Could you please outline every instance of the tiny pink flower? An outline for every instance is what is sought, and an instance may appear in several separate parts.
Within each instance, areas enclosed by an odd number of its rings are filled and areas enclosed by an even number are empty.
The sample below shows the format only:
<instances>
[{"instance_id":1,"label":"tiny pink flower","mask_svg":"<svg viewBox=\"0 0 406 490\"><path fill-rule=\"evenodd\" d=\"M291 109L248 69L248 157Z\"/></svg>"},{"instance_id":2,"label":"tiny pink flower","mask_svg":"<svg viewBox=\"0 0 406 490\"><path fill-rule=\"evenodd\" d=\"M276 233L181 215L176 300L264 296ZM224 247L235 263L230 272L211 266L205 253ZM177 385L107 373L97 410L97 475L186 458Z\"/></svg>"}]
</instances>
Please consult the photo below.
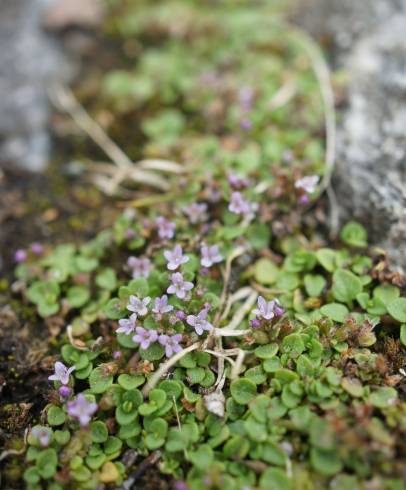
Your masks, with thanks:
<instances>
[{"instance_id":1,"label":"tiny pink flower","mask_svg":"<svg viewBox=\"0 0 406 490\"><path fill-rule=\"evenodd\" d=\"M220 262L223 261L223 257L221 255L219 251L219 247L218 245L215 245L211 246L202 246L201 251L201 265L206 268L210 267L215 264Z\"/></svg>"},{"instance_id":2,"label":"tiny pink flower","mask_svg":"<svg viewBox=\"0 0 406 490\"><path fill-rule=\"evenodd\" d=\"M17 249L14 255L14 261L17 263L22 263L26 261L27 257L27 253L26 251L22 249Z\"/></svg>"},{"instance_id":3,"label":"tiny pink flower","mask_svg":"<svg viewBox=\"0 0 406 490\"><path fill-rule=\"evenodd\" d=\"M313 176L306 176L300 179L295 182L295 188L304 190L306 193L311 194L315 191L318 183L320 179L320 177L316 175L311 175Z\"/></svg>"},{"instance_id":4,"label":"tiny pink flower","mask_svg":"<svg viewBox=\"0 0 406 490\"><path fill-rule=\"evenodd\" d=\"M169 294L175 294L180 299L185 299L188 291L190 291L194 286L192 282L185 281L181 273L178 272L171 275L172 284L168 287L167 292Z\"/></svg>"},{"instance_id":5,"label":"tiny pink flower","mask_svg":"<svg viewBox=\"0 0 406 490\"><path fill-rule=\"evenodd\" d=\"M261 296L259 296L257 301L258 307L251 312L258 317L267 320L271 320L276 316L280 316L284 311L280 304L278 300L272 300L268 302Z\"/></svg>"},{"instance_id":6,"label":"tiny pink flower","mask_svg":"<svg viewBox=\"0 0 406 490\"><path fill-rule=\"evenodd\" d=\"M48 447L51 441L52 435L51 429L50 429L46 427L42 427L36 426L38 427L34 427L31 431L31 434L36 438L42 448Z\"/></svg>"},{"instance_id":7,"label":"tiny pink flower","mask_svg":"<svg viewBox=\"0 0 406 490\"><path fill-rule=\"evenodd\" d=\"M155 299L154 306L151 311L159 315L164 315L162 314L168 313L173 310L173 306L168 304L168 299L167 295L163 295L163 296L159 298L159 297Z\"/></svg>"},{"instance_id":8,"label":"tiny pink flower","mask_svg":"<svg viewBox=\"0 0 406 490\"><path fill-rule=\"evenodd\" d=\"M148 309L147 307L151 300L151 298L150 297L146 297L142 300L137 297L138 296L132 295L129 298L129 303L127 306L127 310L133 312L138 316L146 316L148 313Z\"/></svg>"},{"instance_id":9,"label":"tiny pink flower","mask_svg":"<svg viewBox=\"0 0 406 490\"><path fill-rule=\"evenodd\" d=\"M119 325L119 328L117 328L116 333L122 333L126 335L129 335L135 332L136 325L137 315L138 314L134 313L127 319L121 319L118 321Z\"/></svg>"},{"instance_id":10,"label":"tiny pink flower","mask_svg":"<svg viewBox=\"0 0 406 490\"><path fill-rule=\"evenodd\" d=\"M199 312L197 316L193 315L188 315L186 320L189 325L193 326L195 330L198 335L202 335L204 331L209 331L213 329L214 328L212 324L208 321L206 319L208 311L207 309L204 309Z\"/></svg>"},{"instance_id":11,"label":"tiny pink flower","mask_svg":"<svg viewBox=\"0 0 406 490\"><path fill-rule=\"evenodd\" d=\"M160 216L156 218L155 222L157 226L158 230L158 236L162 239L169 239L173 238L175 231L176 225L175 223L168 220L164 217Z\"/></svg>"},{"instance_id":12,"label":"tiny pink flower","mask_svg":"<svg viewBox=\"0 0 406 490\"><path fill-rule=\"evenodd\" d=\"M69 383L69 377L71 373L75 370L75 366L68 368L61 362L57 361L55 364L54 368L55 370L54 374L48 377L48 380L55 381L59 381L61 384L66 385Z\"/></svg>"},{"instance_id":13,"label":"tiny pink flower","mask_svg":"<svg viewBox=\"0 0 406 490\"><path fill-rule=\"evenodd\" d=\"M255 209L255 205L245 199L241 192L236 191L232 193L230 202L228 208L233 213L240 215L244 215L248 216L252 214Z\"/></svg>"},{"instance_id":14,"label":"tiny pink flower","mask_svg":"<svg viewBox=\"0 0 406 490\"><path fill-rule=\"evenodd\" d=\"M76 399L68 402L67 405L67 409L68 415L78 420L81 426L87 426L89 423L93 414L96 412L98 407L96 403L91 402L87 401L87 400L83 394L79 394Z\"/></svg>"},{"instance_id":15,"label":"tiny pink flower","mask_svg":"<svg viewBox=\"0 0 406 490\"><path fill-rule=\"evenodd\" d=\"M165 353L168 358L172 356L173 354L178 352L182 350L180 343L182 339L182 335L181 334L177 334L170 336L163 334L159 336L159 340L158 340L161 345L165 347Z\"/></svg>"},{"instance_id":16,"label":"tiny pink flower","mask_svg":"<svg viewBox=\"0 0 406 490\"><path fill-rule=\"evenodd\" d=\"M40 243L36 242L34 243L32 243L30 248L31 248L32 253L35 255L41 255L43 252L43 247Z\"/></svg>"},{"instance_id":17,"label":"tiny pink flower","mask_svg":"<svg viewBox=\"0 0 406 490\"><path fill-rule=\"evenodd\" d=\"M139 258L131 256L127 262L128 267L131 269L132 277L135 278L143 277L147 278L149 275L151 267L151 261L147 258Z\"/></svg>"},{"instance_id":18,"label":"tiny pink flower","mask_svg":"<svg viewBox=\"0 0 406 490\"><path fill-rule=\"evenodd\" d=\"M207 209L208 207L206 203L193 203L183 210L189 219L189 221L193 224L195 224L206 221L208 217L207 214Z\"/></svg>"},{"instance_id":19,"label":"tiny pink flower","mask_svg":"<svg viewBox=\"0 0 406 490\"><path fill-rule=\"evenodd\" d=\"M158 335L156 331L156 330L151 329L149 330L142 327L136 327L136 335L134 335L132 339L135 343L140 344L140 347L144 350L148 349L148 348L152 342L153 343L158 340Z\"/></svg>"},{"instance_id":20,"label":"tiny pink flower","mask_svg":"<svg viewBox=\"0 0 406 490\"><path fill-rule=\"evenodd\" d=\"M183 251L181 246L177 244L172 250L165 250L164 252L164 256L168 262L166 267L170 270L175 270L183 264L187 263L189 261L189 257L183 255Z\"/></svg>"}]
</instances>

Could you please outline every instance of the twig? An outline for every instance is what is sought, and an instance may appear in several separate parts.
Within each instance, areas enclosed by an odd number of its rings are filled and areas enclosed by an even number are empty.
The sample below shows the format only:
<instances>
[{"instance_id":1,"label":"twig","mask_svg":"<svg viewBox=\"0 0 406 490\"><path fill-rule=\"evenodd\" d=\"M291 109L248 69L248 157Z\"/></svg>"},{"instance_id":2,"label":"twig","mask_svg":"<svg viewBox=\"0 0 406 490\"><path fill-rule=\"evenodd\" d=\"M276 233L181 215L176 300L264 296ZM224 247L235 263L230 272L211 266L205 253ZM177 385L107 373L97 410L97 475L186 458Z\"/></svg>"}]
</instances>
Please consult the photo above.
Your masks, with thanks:
<instances>
[{"instance_id":1,"label":"twig","mask_svg":"<svg viewBox=\"0 0 406 490\"><path fill-rule=\"evenodd\" d=\"M243 287L235 292L234 294L229 297L225 308L221 316L220 321L224 320L228 315L230 311L233 304L240 300L244 299L251 293L252 289L253 288L247 287Z\"/></svg>"},{"instance_id":2,"label":"twig","mask_svg":"<svg viewBox=\"0 0 406 490\"><path fill-rule=\"evenodd\" d=\"M230 278L232 261L241 255L245 252L245 247L238 247L228 256L225 269L223 281L223 287L220 299L218 310L214 320L214 325L218 325L221 315L222 310L227 299L228 290L228 286Z\"/></svg>"},{"instance_id":3,"label":"twig","mask_svg":"<svg viewBox=\"0 0 406 490\"><path fill-rule=\"evenodd\" d=\"M29 429L27 428L26 428L24 433L23 446L21 449L14 449L4 450L0 455L0 462L10 456L18 456L24 454L26 450L27 446L27 441Z\"/></svg>"},{"instance_id":4,"label":"twig","mask_svg":"<svg viewBox=\"0 0 406 490\"><path fill-rule=\"evenodd\" d=\"M239 375L246 353L245 351L241 349L237 356L237 358L235 364L232 369L231 374L231 378L232 380L236 379Z\"/></svg>"},{"instance_id":5,"label":"twig","mask_svg":"<svg viewBox=\"0 0 406 490\"><path fill-rule=\"evenodd\" d=\"M175 412L177 420L179 430L181 430L181 424L178 410L175 396L173 394L173 401L175 409Z\"/></svg>"},{"instance_id":6,"label":"twig","mask_svg":"<svg viewBox=\"0 0 406 490\"><path fill-rule=\"evenodd\" d=\"M252 290L251 294L248 297L244 303L237 311L234 315L230 323L222 328L216 330L226 331L230 331L235 329L242 321L247 312L251 309L258 297L258 293L256 291Z\"/></svg>"},{"instance_id":7,"label":"twig","mask_svg":"<svg viewBox=\"0 0 406 490\"><path fill-rule=\"evenodd\" d=\"M291 80L289 80L281 86L273 96L270 102L268 108L272 111L276 110L282 107L290 101L294 97L297 92L297 85Z\"/></svg>"},{"instance_id":8,"label":"twig","mask_svg":"<svg viewBox=\"0 0 406 490\"><path fill-rule=\"evenodd\" d=\"M169 359L164 363L160 365L159 369L155 372L147 382L143 389L143 394L145 398L149 393L156 385L165 373L183 357L190 352L199 348L200 346L200 341L193 344L177 353Z\"/></svg>"},{"instance_id":9,"label":"twig","mask_svg":"<svg viewBox=\"0 0 406 490\"><path fill-rule=\"evenodd\" d=\"M109 194L114 194L122 181L129 178L136 182L146 184L161 190L168 190L169 185L163 178L148 170L136 168L133 163L129 158L114 141L110 138L99 124L91 118L84 108L79 102L69 88L60 84L54 84L49 91L49 96L55 106L69 114L75 122L105 153L115 164L118 167L109 181L98 178L95 178L95 182L100 185L103 191Z\"/></svg>"}]
</instances>

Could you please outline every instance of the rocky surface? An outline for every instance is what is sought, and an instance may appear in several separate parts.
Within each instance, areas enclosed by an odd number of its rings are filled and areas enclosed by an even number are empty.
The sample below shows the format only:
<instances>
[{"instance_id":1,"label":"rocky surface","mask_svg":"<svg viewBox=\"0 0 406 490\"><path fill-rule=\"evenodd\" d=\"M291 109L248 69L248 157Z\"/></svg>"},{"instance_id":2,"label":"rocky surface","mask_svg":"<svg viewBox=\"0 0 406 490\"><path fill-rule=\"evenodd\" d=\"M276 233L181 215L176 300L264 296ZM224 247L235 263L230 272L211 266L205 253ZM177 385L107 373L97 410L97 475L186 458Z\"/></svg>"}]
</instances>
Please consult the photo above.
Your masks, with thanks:
<instances>
[{"instance_id":1,"label":"rocky surface","mask_svg":"<svg viewBox=\"0 0 406 490\"><path fill-rule=\"evenodd\" d=\"M406 0L368 0L357 2L350 0L313 0L307 3L307 9L300 21L303 26L317 37L331 40L334 47L334 64L346 69L350 78L347 104L339 116L337 152L338 159L334 183L340 208L341 219L356 218L366 225L375 243L387 250L393 266L406 271L406 248L404 244L406 237L406 49L405 37L406 17Z\"/></svg>"},{"instance_id":2,"label":"rocky surface","mask_svg":"<svg viewBox=\"0 0 406 490\"><path fill-rule=\"evenodd\" d=\"M49 155L50 139L47 129L49 112L46 87L53 78L63 76L61 72L66 66L62 52L56 41L45 33L41 27L41 21L44 10L48 7L52 0L1 0L0 31L0 164L5 165L16 165L25 169L36 172L44 169Z\"/></svg>"}]
</instances>

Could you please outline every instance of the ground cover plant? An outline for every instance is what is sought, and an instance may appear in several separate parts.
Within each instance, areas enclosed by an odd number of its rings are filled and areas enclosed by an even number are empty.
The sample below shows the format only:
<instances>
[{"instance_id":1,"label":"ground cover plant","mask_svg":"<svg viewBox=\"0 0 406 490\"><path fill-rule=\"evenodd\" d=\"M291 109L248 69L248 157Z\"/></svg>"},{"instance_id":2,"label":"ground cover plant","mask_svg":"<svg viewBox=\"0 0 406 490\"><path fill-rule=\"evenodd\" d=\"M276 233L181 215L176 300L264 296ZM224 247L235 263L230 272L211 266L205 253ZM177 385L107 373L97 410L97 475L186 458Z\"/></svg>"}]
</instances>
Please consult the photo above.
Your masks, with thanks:
<instances>
[{"instance_id":1,"label":"ground cover plant","mask_svg":"<svg viewBox=\"0 0 406 490\"><path fill-rule=\"evenodd\" d=\"M28 489L136 488L142 465L150 472L158 471L175 490L223 489L405 489L406 417L405 388L406 304L404 276L391 272L383 251L369 248L366 230L356 222L348 222L334 241L327 239L329 222L319 197L328 182L330 169L325 154L324 116L327 109L317 64L298 33L279 20L269 23L275 10L267 2L255 8L196 2L129 3L112 2L106 33L120 43L125 65L106 74L100 83L104 114L110 110L110 129L131 160L142 160L141 165L116 167L114 163L94 166L93 181L110 194L117 194L124 209L113 225L86 242L40 245L16 252L16 275L24 302L33 305L39 319L62 318L67 330L55 343L57 355L49 380L54 388L37 424L29 430L24 479ZM129 66L136 52L136 65Z\"/></svg>"}]
</instances>

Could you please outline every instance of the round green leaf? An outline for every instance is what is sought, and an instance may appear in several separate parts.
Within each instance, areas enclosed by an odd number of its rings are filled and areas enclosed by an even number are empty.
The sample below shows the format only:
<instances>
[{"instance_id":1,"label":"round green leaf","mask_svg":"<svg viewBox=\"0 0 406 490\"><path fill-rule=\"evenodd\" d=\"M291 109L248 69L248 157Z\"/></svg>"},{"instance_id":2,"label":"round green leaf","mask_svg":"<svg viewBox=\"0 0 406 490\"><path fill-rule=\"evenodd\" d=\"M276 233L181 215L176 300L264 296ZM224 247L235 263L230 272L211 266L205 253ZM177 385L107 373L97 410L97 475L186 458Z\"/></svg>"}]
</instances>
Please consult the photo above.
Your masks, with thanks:
<instances>
[{"instance_id":1,"label":"round green leaf","mask_svg":"<svg viewBox=\"0 0 406 490\"><path fill-rule=\"evenodd\" d=\"M257 390L256 386L254 382L247 379L241 379L236 380L232 382L230 388L231 394L234 400L238 403L244 405L248 404L257 394Z\"/></svg>"},{"instance_id":2,"label":"round green leaf","mask_svg":"<svg viewBox=\"0 0 406 490\"><path fill-rule=\"evenodd\" d=\"M389 314L396 320L402 323L406 323L406 298L399 298L394 301L390 303L387 307Z\"/></svg>"}]
</instances>

